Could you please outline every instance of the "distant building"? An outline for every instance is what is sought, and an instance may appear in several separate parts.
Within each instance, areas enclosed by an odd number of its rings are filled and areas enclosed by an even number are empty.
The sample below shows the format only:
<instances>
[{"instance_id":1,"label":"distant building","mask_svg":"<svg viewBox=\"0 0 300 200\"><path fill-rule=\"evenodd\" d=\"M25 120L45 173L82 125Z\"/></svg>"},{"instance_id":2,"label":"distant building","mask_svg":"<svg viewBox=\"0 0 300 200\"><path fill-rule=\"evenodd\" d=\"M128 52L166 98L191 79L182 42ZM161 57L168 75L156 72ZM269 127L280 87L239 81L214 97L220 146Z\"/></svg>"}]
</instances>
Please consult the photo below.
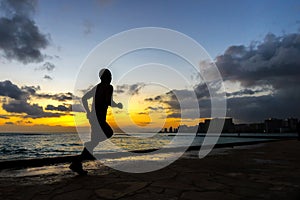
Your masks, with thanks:
<instances>
[{"instance_id":1,"label":"distant building","mask_svg":"<svg viewBox=\"0 0 300 200\"><path fill-rule=\"evenodd\" d=\"M283 120L281 119L272 118L265 120L265 129L266 133L277 133L281 132L281 128L283 127Z\"/></svg>"},{"instance_id":2,"label":"distant building","mask_svg":"<svg viewBox=\"0 0 300 200\"><path fill-rule=\"evenodd\" d=\"M235 127L235 132L240 133L263 133L265 131L265 127L264 123L254 123L250 124L238 124L234 125Z\"/></svg>"},{"instance_id":3,"label":"distant building","mask_svg":"<svg viewBox=\"0 0 300 200\"><path fill-rule=\"evenodd\" d=\"M198 129L198 126L193 126L181 125L179 126L177 131L180 133L196 133Z\"/></svg>"},{"instance_id":4,"label":"distant building","mask_svg":"<svg viewBox=\"0 0 300 200\"><path fill-rule=\"evenodd\" d=\"M230 133L234 132L235 126L234 128L234 124L232 118L227 118L223 119L219 118L215 118L213 119L207 119L203 122L205 123L199 123L198 130L199 133L206 133L208 130L210 123L214 123L213 124L218 126L219 125L223 125L222 133Z\"/></svg>"},{"instance_id":5,"label":"distant building","mask_svg":"<svg viewBox=\"0 0 300 200\"><path fill-rule=\"evenodd\" d=\"M196 132L201 133L206 133L207 131L207 129L205 129L205 123L202 122L198 124L198 131Z\"/></svg>"},{"instance_id":6,"label":"distant building","mask_svg":"<svg viewBox=\"0 0 300 200\"><path fill-rule=\"evenodd\" d=\"M263 133L265 130L265 124L263 123L251 123L253 124L249 124L249 132L252 133Z\"/></svg>"},{"instance_id":7,"label":"distant building","mask_svg":"<svg viewBox=\"0 0 300 200\"><path fill-rule=\"evenodd\" d=\"M233 125L235 126L235 132L240 133L249 133L250 132L249 125L247 124L237 124Z\"/></svg>"},{"instance_id":8,"label":"distant building","mask_svg":"<svg viewBox=\"0 0 300 200\"><path fill-rule=\"evenodd\" d=\"M227 133L231 133L235 131L234 129L234 125L233 120L232 118L225 118L223 129L223 131L221 132Z\"/></svg>"},{"instance_id":9,"label":"distant building","mask_svg":"<svg viewBox=\"0 0 300 200\"><path fill-rule=\"evenodd\" d=\"M288 127L290 130L290 132L296 132L297 130L298 119L296 118L289 118L287 119L288 123Z\"/></svg>"}]
</instances>

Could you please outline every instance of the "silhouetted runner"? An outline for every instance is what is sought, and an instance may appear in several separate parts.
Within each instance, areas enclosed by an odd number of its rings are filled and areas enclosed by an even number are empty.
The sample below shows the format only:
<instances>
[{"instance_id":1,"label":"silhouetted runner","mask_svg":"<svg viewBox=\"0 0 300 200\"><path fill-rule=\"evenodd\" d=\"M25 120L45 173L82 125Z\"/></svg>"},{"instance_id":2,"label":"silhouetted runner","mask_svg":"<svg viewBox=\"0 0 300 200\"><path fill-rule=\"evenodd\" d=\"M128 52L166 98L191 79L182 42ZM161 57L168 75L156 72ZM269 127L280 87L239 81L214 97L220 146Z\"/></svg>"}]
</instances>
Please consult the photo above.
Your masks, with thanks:
<instances>
[{"instance_id":1,"label":"silhouetted runner","mask_svg":"<svg viewBox=\"0 0 300 200\"><path fill-rule=\"evenodd\" d=\"M82 163L83 160L93 160L95 159L92 154L95 147L101 142L113 136L113 131L109 125L106 121L106 118L108 106L117 107L121 109L123 107L121 103L116 104L112 99L113 90L113 86L110 84L112 79L111 72L107 69L100 69L99 75L101 82L85 94L82 98L82 103L87 113L87 117L91 126L91 141L85 143L84 146L85 146L80 156L74 159L69 168L73 171L79 173L77 174L83 175L87 174L87 171L83 170ZM88 104L88 99L93 98L92 108L90 111Z\"/></svg>"}]
</instances>

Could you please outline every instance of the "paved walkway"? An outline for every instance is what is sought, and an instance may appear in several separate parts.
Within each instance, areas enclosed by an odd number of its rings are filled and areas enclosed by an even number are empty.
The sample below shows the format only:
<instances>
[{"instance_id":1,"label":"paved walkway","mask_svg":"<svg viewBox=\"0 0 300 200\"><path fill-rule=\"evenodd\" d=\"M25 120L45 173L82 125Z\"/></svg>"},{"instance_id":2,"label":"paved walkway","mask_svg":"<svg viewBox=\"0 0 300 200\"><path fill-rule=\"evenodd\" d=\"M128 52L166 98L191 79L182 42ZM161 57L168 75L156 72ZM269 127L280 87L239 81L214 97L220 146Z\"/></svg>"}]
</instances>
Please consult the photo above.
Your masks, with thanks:
<instances>
[{"instance_id":1,"label":"paved walkway","mask_svg":"<svg viewBox=\"0 0 300 200\"><path fill-rule=\"evenodd\" d=\"M300 141L292 140L294 141L283 141L270 143L253 148L238 148L230 150L230 154L209 156L203 159L181 159L169 166L161 170L149 173L141 174L133 174L125 173L106 168L91 171L89 176L77 176L67 171L64 175L42 175L29 177L9 178L0 178L0 199L6 200L13 199L43 200L44 199L62 200L75 199L82 200L87 199L91 200L98 199L140 199L145 200L149 199L153 200L166 199L220 199L300 199Z\"/></svg>"}]
</instances>

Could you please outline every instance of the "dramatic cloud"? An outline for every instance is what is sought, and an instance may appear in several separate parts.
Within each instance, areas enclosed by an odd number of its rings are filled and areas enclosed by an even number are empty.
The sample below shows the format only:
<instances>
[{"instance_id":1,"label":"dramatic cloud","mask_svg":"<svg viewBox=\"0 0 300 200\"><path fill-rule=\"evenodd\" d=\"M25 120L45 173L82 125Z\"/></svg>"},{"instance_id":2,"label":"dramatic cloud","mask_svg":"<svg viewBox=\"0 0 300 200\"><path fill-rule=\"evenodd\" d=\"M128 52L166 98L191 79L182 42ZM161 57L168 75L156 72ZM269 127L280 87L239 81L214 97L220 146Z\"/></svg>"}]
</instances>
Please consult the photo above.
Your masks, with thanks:
<instances>
[{"instance_id":1,"label":"dramatic cloud","mask_svg":"<svg viewBox=\"0 0 300 200\"><path fill-rule=\"evenodd\" d=\"M167 113L168 113L167 117L172 118L180 118L184 115L186 119L189 118L197 118L199 117L199 113L195 113L195 106L198 106L203 107L203 100L199 98L196 97L201 95L196 95L195 91L182 89L184 90L172 90L161 95L144 99L146 101L154 103L160 103L160 105L165 105L164 107L160 106L150 106L149 105L148 110L158 111L156 110L163 110ZM210 106L210 101L209 99L204 101L206 102L205 106ZM193 96L197 98L193 99ZM207 101L209 101L208 105ZM204 108L202 109L206 109L208 108ZM207 116L209 117L208 113Z\"/></svg>"},{"instance_id":2,"label":"dramatic cloud","mask_svg":"<svg viewBox=\"0 0 300 200\"><path fill-rule=\"evenodd\" d=\"M44 60L44 56L41 51L41 50L46 48L49 44L49 37L41 32L31 16L35 12L36 2L38 1L30 0L0 0L0 9L4 15L0 19L0 48L4 57L9 60L16 60L22 63L26 64L34 62L41 62Z\"/></svg>"},{"instance_id":3,"label":"dramatic cloud","mask_svg":"<svg viewBox=\"0 0 300 200\"><path fill-rule=\"evenodd\" d=\"M6 81L0 82L0 96L4 96L9 97L14 99L19 100L23 99L27 97L27 93L19 88L19 87L11 82L12 81L7 80Z\"/></svg>"},{"instance_id":4,"label":"dramatic cloud","mask_svg":"<svg viewBox=\"0 0 300 200\"><path fill-rule=\"evenodd\" d=\"M22 86L21 89L26 92L30 94L31 95L35 95L36 93L36 91L40 90L40 86Z\"/></svg>"},{"instance_id":5,"label":"dramatic cloud","mask_svg":"<svg viewBox=\"0 0 300 200\"><path fill-rule=\"evenodd\" d=\"M300 94L291 94L287 96L287 92L284 92L284 94L276 95L277 96L269 95L265 95L256 97L250 96L244 97L230 98L227 100L227 104L228 110L227 115L235 118L239 122L261 122L265 119L272 117L279 118L300 117L299 102L298 104L300 98Z\"/></svg>"},{"instance_id":6,"label":"dramatic cloud","mask_svg":"<svg viewBox=\"0 0 300 200\"><path fill-rule=\"evenodd\" d=\"M16 100L26 99L30 99L30 97L33 97L46 99L50 99L63 102L64 101L69 101L73 99L78 99L78 97L74 96L71 92L63 93L52 94L40 93L36 93L41 89L40 86L25 86L19 87L8 80L4 80L6 81L0 81L0 96L9 97Z\"/></svg>"},{"instance_id":7,"label":"dramatic cloud","mask_svg":"<svg viewBox=\"0 0 300 200\"><path fill-rule=\"evenodd\" d=\"M8 103L2 105L2 108L6 111L12 113L23 113L28 114L24 117L36 118L51 117L59 117L62 115L58 113L46 112L44 112L42 107L37 104L31 104L24 100L13 100Z\"/></svg>"},{"instance_id":8,"label":"dramatic cloud","mask_svg":"<svg viewBox=\"0 0 300 200\"><path fill-rule=\"evenodd\" d=\"M55 100L61 102L72 100L73 94L71 93L46 94L39 94L40 86L25 86L19 87L8 80L0 82L0 96L5 97L10 97L1 99L2 107L7 112L16 114L17 113L24 116L26 113L25 117L35 118L52 117L59 117L66 114L61 113L47 112L44 111L42 106L29 102L33 97L38 98L50 99ZM64 103L64 105L52 106L54 105L49 105L44 109L50 111L71 112L85 112L82 106L78 104L73 105ZM0 118L4 119L8 119L11 114L9 115L1 115Z\"/></svg>"},{"instance_id":9,"label":"dramatic cloud","mask_svg":"<svg viewBox=\"0 0 300 200\"><path fill-rule=\"evenodd\" d=\"M299 77L300 71L300 34L296 33L282 36L276 36L273 34L266 35L264 41L260 43L256 42L256 45L244 46L232 46L227 49L224 54L217 57L216 59L216 63L220 70L224 79L227 80L240 82L245 87L249 87L269 85L276 89L281 89L296 85L299 86L300 81Z\"/></svg>"},{"instance_id":10,"label":"dramatic cloud","mask_svg":"<svg viewBox=\"0 0 300 200\"><path fill-rule=\"evenodd\" d=\"M241 88L237 91L233 92L227 92L227 116L232 117L238 122L261 122L265 119L271 117L283 118L294 117L300 117L300 109L299 105L300 95L300 62L300 33L294 33L281 36L276 36L273 34L268 34L262 42L254 42L249 46L240 45L238 46L231 46L221 55L216 58L216 63L222 75L225 82L232 82L239 83ZM191 90L173 90L159 96L146 98L144 101L165 103L169 108L169 113L168 117L181 118L180 113L184 112L188 113L190 110L189 105L192 105L192 92L195 92L199 104L201 117L210 117L211 109L210 93L206 84L200 83ZM179 99L186 107L180 108Z\"/></svg>"},{"instance_id":11,"label":"dramatic cloud","mask_svg":"<svg viewBox=\"0 0 300 200\"><path fill-rule=\"evenodd\" d=\"M269 117L276 117L280 118L293 117L300 117L300 109L299 105L300 95L299 93L300 89L300 33L293 33L280 36L276 36L273 34L268 34L262 42L254 42L249 46L239 45L241 46L232 46L227 49L224 54L216 57L216 63L220 70L225 81L238 82L244 88L240 91L228 94L228 115L243 122L251 122L261 121ZM257 95L261 92L266 92L270 93L266 95ZM255 90L252 88L260 88Z\"/></svg>"}]
</instances>

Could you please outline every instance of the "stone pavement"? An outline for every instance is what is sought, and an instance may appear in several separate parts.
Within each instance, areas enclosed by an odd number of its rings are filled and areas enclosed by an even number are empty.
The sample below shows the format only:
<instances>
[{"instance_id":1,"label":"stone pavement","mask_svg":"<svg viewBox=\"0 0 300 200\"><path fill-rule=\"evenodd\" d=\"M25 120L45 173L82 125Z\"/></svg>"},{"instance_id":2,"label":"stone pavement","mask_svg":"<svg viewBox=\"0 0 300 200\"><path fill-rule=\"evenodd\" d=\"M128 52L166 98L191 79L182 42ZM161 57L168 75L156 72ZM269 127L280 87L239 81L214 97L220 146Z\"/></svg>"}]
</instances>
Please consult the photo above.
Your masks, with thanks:
<instances>
[{"instance_id":1,"label":"stone pavement","mask_svg":"<svg viewBox=\"0 0 300 200\"><path fill-rule=\"evenodd\" d=\"M58 200L82 200L87 199L91 200L100 199L136 199L140 200L179 199L185 200L194 199L300 199L300 142L295 140L270 143L253 148L234 148L227 154L220 154L209 156L203 159L189 159L183 158L175 162L166 168L153 172L141 174L131 174L117 171L105 167L91 171L88 176L78 176L70 172L63 174L50 174L27 177L5 178L0 178L0 200L16 199L41 200L45 199Z\"/></svg>"}]
</instances>

